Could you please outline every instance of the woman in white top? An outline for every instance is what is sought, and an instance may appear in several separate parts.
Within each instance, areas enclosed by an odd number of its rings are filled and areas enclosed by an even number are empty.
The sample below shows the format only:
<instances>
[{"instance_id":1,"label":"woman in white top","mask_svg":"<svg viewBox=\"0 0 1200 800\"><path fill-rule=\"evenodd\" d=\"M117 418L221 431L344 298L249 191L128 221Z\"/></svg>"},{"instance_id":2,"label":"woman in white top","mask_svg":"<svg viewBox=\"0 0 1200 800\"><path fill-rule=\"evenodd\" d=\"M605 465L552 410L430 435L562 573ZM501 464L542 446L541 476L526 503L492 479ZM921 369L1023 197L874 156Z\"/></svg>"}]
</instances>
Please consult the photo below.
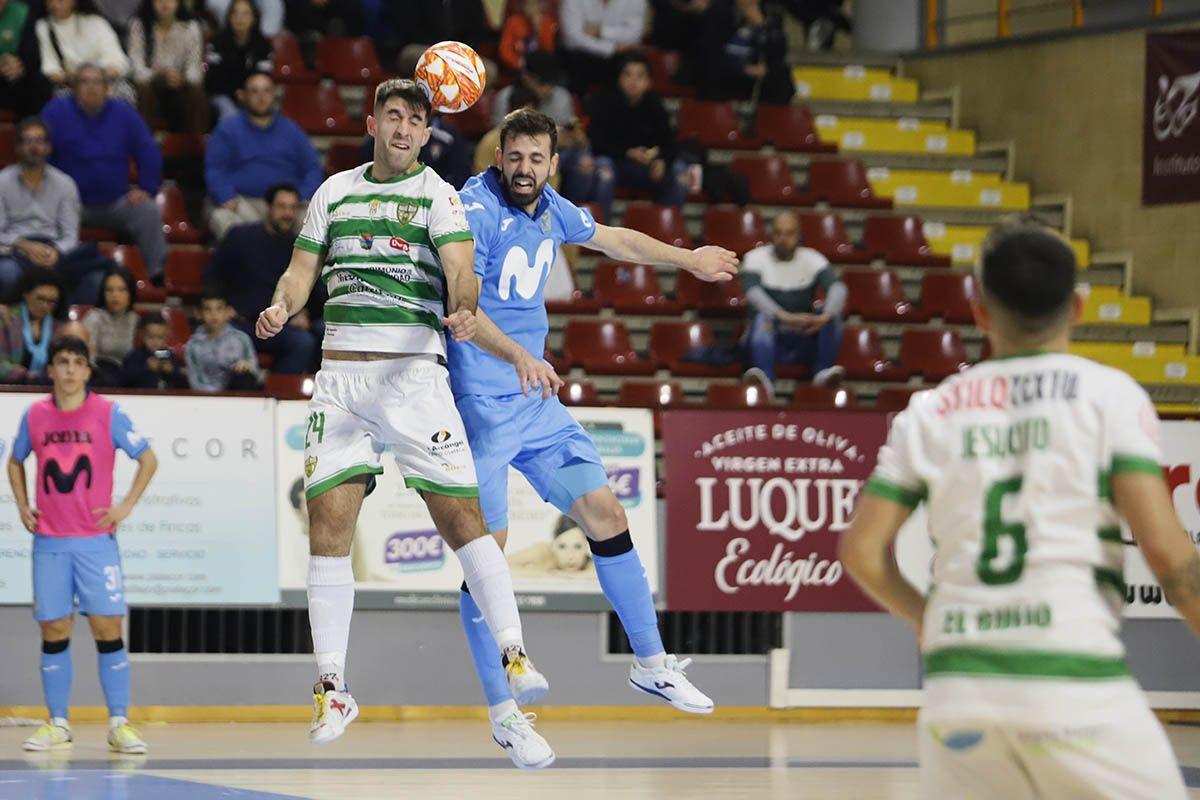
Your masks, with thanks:
<instances>
[{"instance_id":1,"label":"woman in white top","mask_svg":"<svg viewBox=\"0 0 1200 800\"><path fill-rule=\"evenodd\" d=\"M207 128L208 103L203 90L203 36L200 26L180 4L179 0L144 0L138 15L129 22L128 48L138 95L139 109L148 120L154 120L159 113L165 118L168 130L202 134Z\"/></svg>"},{"instance_id":2,"label":"woman in white top","mask_svg":"<svg viewBox=\"0 0 1200 800\"><path fill-rule=\"evenodd\" d=\"M35 29L39 44L43 72L56 88L66 86L73 77L78 66L86 63L98 65L106 72L113 87L112 94L131 99L132 91L124 80L130 73L130 63L113 28L103 17L93 14L76 13L76 0L46 0L46 17L37 21Z\"/></svg>"}]
</instances>

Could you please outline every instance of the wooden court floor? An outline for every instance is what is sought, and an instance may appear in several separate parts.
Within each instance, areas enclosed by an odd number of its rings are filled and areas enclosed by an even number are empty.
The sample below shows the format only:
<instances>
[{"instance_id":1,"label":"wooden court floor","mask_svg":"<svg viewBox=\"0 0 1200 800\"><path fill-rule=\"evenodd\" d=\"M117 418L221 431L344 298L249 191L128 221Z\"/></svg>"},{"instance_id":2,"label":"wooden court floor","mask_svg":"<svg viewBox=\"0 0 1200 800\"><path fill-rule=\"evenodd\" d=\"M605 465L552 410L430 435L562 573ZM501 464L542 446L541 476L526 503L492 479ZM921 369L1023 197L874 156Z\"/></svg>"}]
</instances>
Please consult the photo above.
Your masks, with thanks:
<instances>
[{"instance_id":1,"label":"wooden court floor","mask_svg":"<svg viewBox=\"0 0 1200 800\"><path fill-rule=\"evenodd\" d=\"M309 746L304 724L151 724L142 728L152 750L147 757L122 757L108 754L101 725L76 725L76 745L70 753L24 754L19 745L31 728L0 728L0 800L347 800L465 798L541 800L609 800L613 798L702 798L916 800L915 734L911 724L813 724L681 719L677 721L595 722L551 721L539 727L557 750L558 762L545 772L519 772L491 740L487 725L478 721L356 722L342 739L320 750ZM1200 798L1200 727L1169 725L1169 731L1194 798Z\"/></svg>"}]
</instances>

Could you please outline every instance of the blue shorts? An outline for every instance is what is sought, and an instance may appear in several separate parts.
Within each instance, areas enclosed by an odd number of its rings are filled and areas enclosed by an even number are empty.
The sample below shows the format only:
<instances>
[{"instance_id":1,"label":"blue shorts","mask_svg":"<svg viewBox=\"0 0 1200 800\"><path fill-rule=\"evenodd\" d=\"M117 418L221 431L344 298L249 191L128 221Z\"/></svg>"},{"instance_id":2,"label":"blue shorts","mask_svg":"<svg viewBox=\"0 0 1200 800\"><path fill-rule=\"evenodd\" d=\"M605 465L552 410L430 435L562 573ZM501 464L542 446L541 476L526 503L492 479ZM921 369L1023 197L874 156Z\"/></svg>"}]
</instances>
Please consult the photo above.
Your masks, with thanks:
<instances>
[{"instance_id":1,"label":"blue shorts","mask_svg":"<svg viewBox=\"0 0 1200 800\"><path fill-rule=\"evenodd\" d=\"M83 614L99 616L124 616L126 607L119 550L115 536L108 534L68 538L36 535L32 552L34 616L39 623L71 616L77 604Z\"/></svg>"},{"instance_id":2,"label":"blue shorts","mask_svg":"<svg viewBox=\"0 0 1200 800\"><path fill-rule=\"evenodd\" d=\"M456 402L468 435L478 480L480 505L490 532L508 527L508 466L513 466L523 474L538 494L565 514L577 497L608 485L600 455L589 434L580 426L556 397L543 400L539 392L526 397L522 394L499 396L466 395L458 397Z\"/></svg>"}]
</instances>

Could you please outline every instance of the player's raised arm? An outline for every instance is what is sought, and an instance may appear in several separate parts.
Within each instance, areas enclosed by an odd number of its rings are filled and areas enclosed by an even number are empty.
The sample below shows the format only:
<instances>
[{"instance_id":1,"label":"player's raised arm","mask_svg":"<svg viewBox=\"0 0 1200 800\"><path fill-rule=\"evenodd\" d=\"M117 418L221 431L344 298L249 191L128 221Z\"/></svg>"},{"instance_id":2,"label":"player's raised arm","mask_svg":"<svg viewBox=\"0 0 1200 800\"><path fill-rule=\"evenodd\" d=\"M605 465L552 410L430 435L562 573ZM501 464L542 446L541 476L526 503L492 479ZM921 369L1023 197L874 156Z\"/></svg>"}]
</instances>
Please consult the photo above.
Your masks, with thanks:
<instances>
[{"instance_id":1,"label":"player's raised arm","mask_svg":"<svg viewBox=\"0 0 1200 800\"><path fill-rule=\"evenodd\" d=\"M322 255L299 247L294 248L291 260L287 269L279 279L270 306L262 311L257 321L255 330L258 337L264 339L270 338L280 332L291 317L305 307L320 272Z\"/></svg>"},{"instance_id":2,"label":"player's raised arm","mask_svg":"<svg viewBox=\"0 0 1200 800\"><path fill-rule=\"evenodd\" d=\"M597 224L595 233L590 240L582 242L583 245L600 251L609 257L617 260L656 266L669 266L689 271L702 280L713 282L725 282L733 279L737 272L739 259L736 254L722 247L710 245L688 250L663 243L643 233L626 228Z\"/></svg>"},{"instance_id":3,"label":"player's raised arm","mask_svg":"<svg viewBox=\"0 0 1200 800\"><path fill-rule=\"evenodd\" d=\"M474 272L474 242L469 239L446 242L437 248L446 280L447 291L446 304L447 316L442 319L456 341L465 342L474 339L477 329L476 313L479 295L479 282Z\"/></svg>"}]
</instances>

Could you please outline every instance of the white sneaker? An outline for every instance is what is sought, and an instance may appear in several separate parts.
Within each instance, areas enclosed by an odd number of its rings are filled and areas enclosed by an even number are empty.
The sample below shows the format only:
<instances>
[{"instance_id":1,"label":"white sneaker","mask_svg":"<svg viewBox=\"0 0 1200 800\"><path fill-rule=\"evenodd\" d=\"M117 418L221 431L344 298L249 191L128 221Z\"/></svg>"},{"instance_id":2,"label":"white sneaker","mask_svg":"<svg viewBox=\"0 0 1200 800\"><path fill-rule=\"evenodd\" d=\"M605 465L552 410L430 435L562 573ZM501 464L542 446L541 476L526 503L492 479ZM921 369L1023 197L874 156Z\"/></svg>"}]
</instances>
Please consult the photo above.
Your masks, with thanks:
<instances>
[{"instance_id":1,"label":"white sneaker","mask_svg":"<svg viewBox=\"0 0 1200 800\"><path fill-rule=\"evenodd\" d=\"M543 737L537 733L532 723L537 717L532 713L510 715L500 723L492 722L492 734L496 743L506 750L513 763L520 769L530 770L543 769L551 765L555 761L556 755Z\"/></svg>"},{"instance_id":2,"label":"white sneaker","mask_svg":"<svg viewBox=\"0 0 1200 800\"><path fill-rule=\"evenodd\" d=\"M635 661L630 670L629 684L632 688L663 699L679 710L695 714L711 714L714 708L714 702L693 685L685 676L684 671L691 663L691 659L677 660L676 656L668 654L664 666L656 668L643 668Z\"/></svg>"},{"instance_id":3,"label":"white sneaker","mask_svg":"<svg viewBox=\"0 0 1200 800\"><path fill-rule=\"evenodd\" d=\"M141 755L147 753L148 746L134 727L127 722L110 728L107 739L110 751L117 753L131 755Z\"/></svg>"},{"instance_id":4,"label":"white sneaker","mask_svg":"<svg viewBox=\"0 0 1200 800\"><path fill-rule=\"evenodd\" d=\"M336 690L333 683L328 680L314 684L313 692L314 710L309 733L312 745L323 745L336 739L342 735L349 724L358 716L359 710L356 702L349 692Z\"/></svg>"},{"instance_id":5,"label":"white sneaker","mask_svg":"<svg viewBox=\"0 0 1200 800\"><path fill-rule=\"evenodd\" d=\"M24 750L37 752L68 749L73 746L73 738L70 729L64 726L47 723L41 726L35 733L24 741L22 746Z\"/></svg>"},{"instance_id":6,"label":"white sneaker","mask_svg":"<svg viewBox=\"0 0 1200 800\"><path fill-rule=\"evenodd\" d=\"M503 656L503 662L506 675L514 699L519 706L526 706L534 703L547 693L549 686L547 679L536 669L527 655L520 649L512 653L506 652Z\"/></svg>"}]
</instances>

